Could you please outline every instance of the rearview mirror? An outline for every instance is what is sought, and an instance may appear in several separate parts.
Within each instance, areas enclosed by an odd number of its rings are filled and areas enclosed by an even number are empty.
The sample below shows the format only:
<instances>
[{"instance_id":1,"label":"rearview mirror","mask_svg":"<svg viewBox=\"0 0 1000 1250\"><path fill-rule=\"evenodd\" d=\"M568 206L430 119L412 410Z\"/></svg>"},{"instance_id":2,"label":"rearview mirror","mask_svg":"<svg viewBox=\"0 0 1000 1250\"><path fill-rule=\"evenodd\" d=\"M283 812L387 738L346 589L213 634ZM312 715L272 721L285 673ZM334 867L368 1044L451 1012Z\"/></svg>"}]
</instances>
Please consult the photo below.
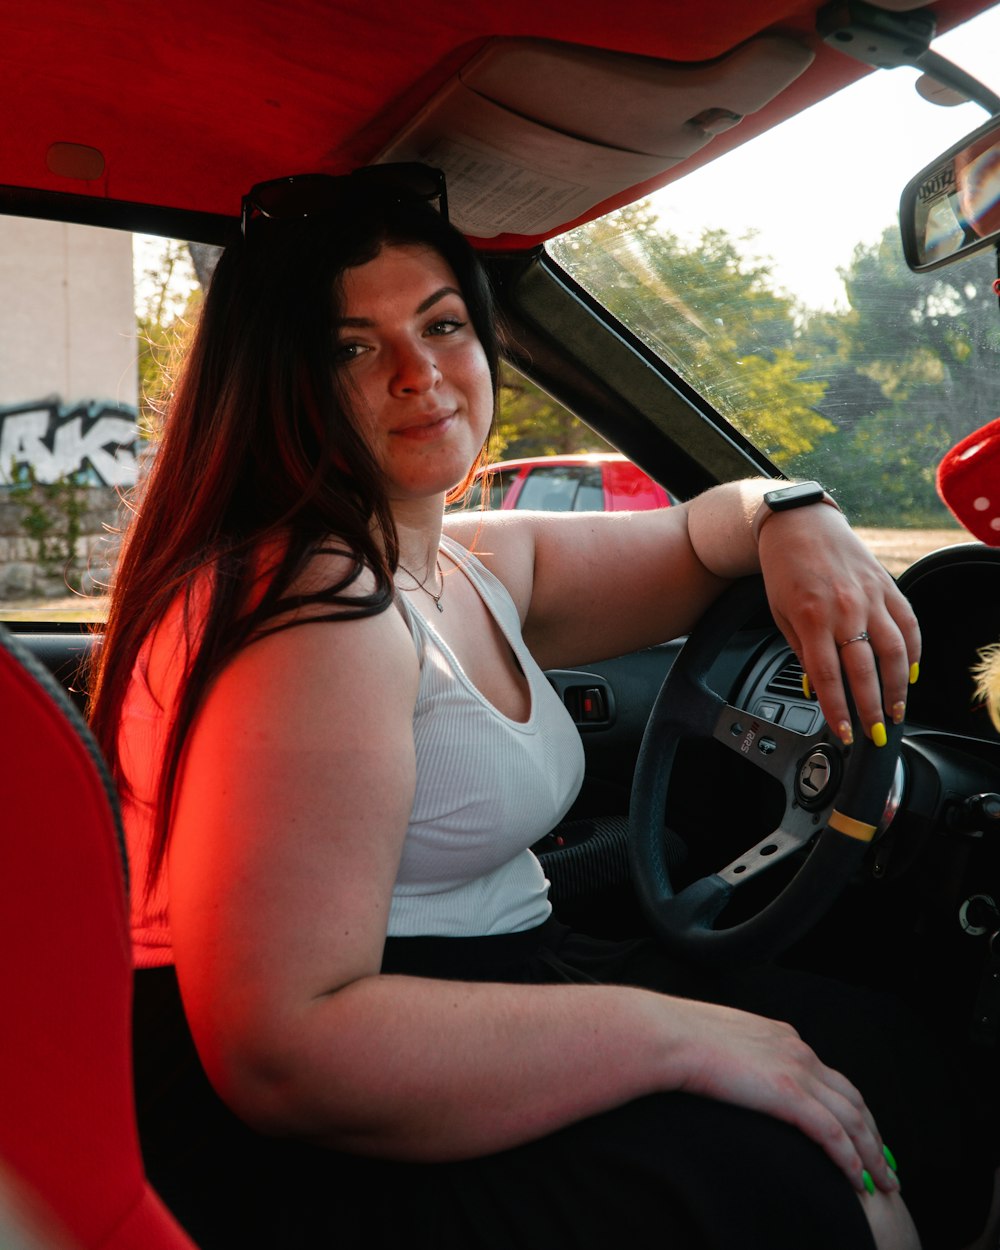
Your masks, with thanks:
<instances>
[{"instance_id":1,"label":"rearview mirror","mask_svg":"<svg viewBox=\"0 0 1000 1250\"><path fill-rule=\"evenodd\" d=\"M904 255L909 268L917 272L932 270L1000 240L1000 117L995 117L928 165L908 183L902 194L900 206L900 221Z\"/></svg>"}]
</instances>

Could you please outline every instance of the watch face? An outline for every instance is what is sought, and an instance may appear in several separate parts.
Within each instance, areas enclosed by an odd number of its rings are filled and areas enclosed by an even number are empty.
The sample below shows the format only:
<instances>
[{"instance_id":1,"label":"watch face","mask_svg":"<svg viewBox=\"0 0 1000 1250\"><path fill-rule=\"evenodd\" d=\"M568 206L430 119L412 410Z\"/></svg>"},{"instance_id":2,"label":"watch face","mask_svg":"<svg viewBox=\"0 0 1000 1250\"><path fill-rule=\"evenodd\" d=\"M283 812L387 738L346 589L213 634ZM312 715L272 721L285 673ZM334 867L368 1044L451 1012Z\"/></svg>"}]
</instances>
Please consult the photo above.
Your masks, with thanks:
<instances>
[{"instance_id":1,"label":"watch face","mask_svg":"<svg viewBox=\"0 0 1000 1250\"><path fill-rule=\"evenodd\" d=\"M825 493L824 488L814 480L790 485L764 494L764 500L773 512L821 502Z\"/></svg>"}]
</instances>

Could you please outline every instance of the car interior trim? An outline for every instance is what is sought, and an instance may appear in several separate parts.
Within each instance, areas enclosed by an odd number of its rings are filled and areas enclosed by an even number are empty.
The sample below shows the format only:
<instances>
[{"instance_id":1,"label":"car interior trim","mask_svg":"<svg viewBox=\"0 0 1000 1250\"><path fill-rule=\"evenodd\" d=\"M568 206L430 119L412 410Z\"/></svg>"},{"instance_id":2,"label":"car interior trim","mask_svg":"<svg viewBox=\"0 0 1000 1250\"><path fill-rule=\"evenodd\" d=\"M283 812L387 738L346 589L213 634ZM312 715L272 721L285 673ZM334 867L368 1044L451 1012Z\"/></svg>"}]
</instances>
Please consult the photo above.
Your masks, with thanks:
<instances>
[{"instance_id":1,"label":"car interior trim","mask_svg":"<svg viewBox=\"0 0 1000 1250\"><path fill-rule=\"evenodd\" d=\"M667 439L673 492L684 498L718 481L760 475L780 478L779 471L750 441L707 407L699 395L625 327L607 322L607 313L545 252L520 265L491 258L512 338L512 357L516 366L605 437L613 437L617 447L654 478L660 481ZM574 367L570 386L566 356L571 344ZM546 366L550 354L559 369Z\"/></svg>"},{"instance_id":2,"label":"car interior trim","mask_svg":"<svg viewBox=\"0 0 1000 1250\"><path fill-rule=\"evenodd\" d=\"M734 125L775 98L813 62L814 53L797 40L772 35L757 38L708 63L683 63L541 40L492 40L436 94L376 159L380 161L423 160L442 168L448 176L453 220L466 234L483 240L506 234L546 235L617 194L623 187L652 179L709 143L718 131L717 118L721 113Z\"/></svg>"}]
</instances>

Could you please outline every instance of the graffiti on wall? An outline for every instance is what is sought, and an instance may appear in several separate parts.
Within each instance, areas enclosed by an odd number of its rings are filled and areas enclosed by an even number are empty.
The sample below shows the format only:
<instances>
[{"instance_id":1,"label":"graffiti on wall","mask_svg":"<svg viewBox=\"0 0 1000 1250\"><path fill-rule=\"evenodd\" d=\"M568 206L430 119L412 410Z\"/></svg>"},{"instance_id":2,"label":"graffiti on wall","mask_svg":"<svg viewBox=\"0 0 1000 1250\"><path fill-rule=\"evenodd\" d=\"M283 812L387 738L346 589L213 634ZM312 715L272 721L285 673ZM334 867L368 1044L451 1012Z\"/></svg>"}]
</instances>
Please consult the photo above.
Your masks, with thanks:
<instances>
[{"instance_id":1,"label":"graffiti on wall","mask_svg":"<svg viewBox=\"0 0 1000 1250\"><path fill-rule=\"evenodd\" d=\"M67 406L55 398L21 405L0 407L0 483L8 484L30 465L38 482L53 482L62 477L72 477L82 482L112 486L132 486L137 479L137 439L136 412L128 406L102 402L90 402Z\"/></svg>"}]
</instances>

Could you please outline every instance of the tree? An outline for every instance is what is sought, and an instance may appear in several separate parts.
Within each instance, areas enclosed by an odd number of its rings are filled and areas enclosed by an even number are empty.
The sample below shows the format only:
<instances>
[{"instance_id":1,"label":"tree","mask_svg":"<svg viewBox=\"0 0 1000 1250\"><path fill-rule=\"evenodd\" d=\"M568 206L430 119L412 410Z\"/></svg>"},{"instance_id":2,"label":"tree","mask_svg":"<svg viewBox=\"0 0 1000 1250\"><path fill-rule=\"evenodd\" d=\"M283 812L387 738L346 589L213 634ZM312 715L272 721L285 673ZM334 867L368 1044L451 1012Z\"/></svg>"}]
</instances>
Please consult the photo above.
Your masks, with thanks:
<instances>
[{"instance_id":1,"label":"tree","mask_svg":"<svg viewBox=\"0 0 1000 1250\"><path fill-rule=\"evenodd\" d=\"M572 413L505 362L501 368L501 384L495 433L491 445L491 458L495 460L545 455L567 454L610 450L610 445Z\"/></svg>"},{"instance_id":2,"label":"tree","mask_svg":"<svg viewBox=\"0 0 1000 1250\"><path fill-rule=\"evenodd\" d=\"M834 427L817 409L825 389L823 381L807 376L811 361L803 356L796 332L797 308L793 300L775 289L767 260L752 255L752 235L738 241L721 229L706 230L689 244L661 226L649 202L645 200L573 232L556 243L556 256L583 286L599 294L608 309L781 466L809 450Z\"/></svg>"},{"instance_id":3,"label":"tree","mask_svg":"<svg viewBox=\"0 0 1000 1250\"><path fill-rule=\"evenodd\" d=\"M136 285L136 313L139 354L140 430L145 438L155 440L158 434L163 403L170 392L178 363L188 342L202 296L202 290L195 274L187 244L173 240L163 239L150 242L145 249L143 271Z\"/></svg>"},{"instance_id":4,"label":"tree","mask_svg":"<svg viewBox=\"0 0 1000 1250\"><path fill-rule=\"evenodd\" d=\"M801 339L812 355L812 374L826 385L818 410L837 428L822 441L808 471L840 484L839 495L854 520L869 524L941 525L951 520L934 490L934 471L944 452L966 432L994 417L1000 408L1000 322L992 287L995 263L989 252L929 275L913 275L903 263L898 227L887 227L877 244L856 246L850 266L842 272L850 308L845 315L820 314L806 322Z\"/></svg>"},{"instance_id":5,"label":"tree","mask_svg":"<svg viewBox=\"0 0 1000 1250\"><path fill-rule=\"evenodd\" d=\"M992 287L992 258L987 252L932 275L913 275L904 267L897 228L888 228L876 244L858 244L843 277L849 305L846 312L809 312L774 286L769 259L756 255L753 235L737 239L722 230L708 230L686 242L662 226L648 202L640 202L554 241L554 254L580 283L598 294L609 310L785 470L833 482L854 521L870 524L940 525L948 519L934 489L934 466L959 436L1000 412L1000 329ZM165 243L143 279L139 319L143 351L143 423L151 429L201 294L183 245ZM504 364L493 454L495 458L601 450L608 444L539 388Z\"/></svg>"}]
</instances>

